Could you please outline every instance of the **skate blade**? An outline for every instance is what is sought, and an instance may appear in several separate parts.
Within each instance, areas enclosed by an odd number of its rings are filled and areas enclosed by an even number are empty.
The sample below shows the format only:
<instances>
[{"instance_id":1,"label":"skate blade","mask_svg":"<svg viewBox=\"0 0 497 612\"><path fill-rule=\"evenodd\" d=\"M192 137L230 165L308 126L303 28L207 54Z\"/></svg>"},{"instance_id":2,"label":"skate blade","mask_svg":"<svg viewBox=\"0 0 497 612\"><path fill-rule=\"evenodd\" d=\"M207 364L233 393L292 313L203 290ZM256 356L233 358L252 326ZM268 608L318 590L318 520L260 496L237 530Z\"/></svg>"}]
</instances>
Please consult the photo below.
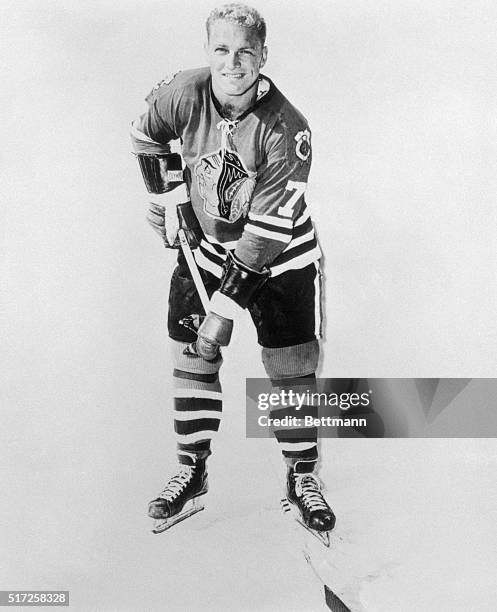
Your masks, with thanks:
<instances>
[{"instance_id":1,"label":"skate blade","mask_svg":"<svg viewBox=\"0 0 497 612\"><path fill-rule=\"evenodd\" d=\"M292 513L294 516L294 520L298 523L303 527L311 534L319 540L325 547L330 548L330 531L320 531L314 530L310 528L297 516L298 510L295 509L291 503L287 498L283 498L280 502L282 509L285 513Z\"/></svg>"},{"instance_id":2,"label":"skate blade","mask_svg":"<svg viewBox=\"0 0 497 612\"><path fill-rule=\"evenodd\" d=\"M155 519L154 527L152 529L152 533L157 534L161 533L169 529L173 526L182 521L203 510L205 506L202 504L198 498L194 498L191 503L191 507L189 509L185 510L172 517L167 518L163 519Z\"/></svg>"}]
</instances>

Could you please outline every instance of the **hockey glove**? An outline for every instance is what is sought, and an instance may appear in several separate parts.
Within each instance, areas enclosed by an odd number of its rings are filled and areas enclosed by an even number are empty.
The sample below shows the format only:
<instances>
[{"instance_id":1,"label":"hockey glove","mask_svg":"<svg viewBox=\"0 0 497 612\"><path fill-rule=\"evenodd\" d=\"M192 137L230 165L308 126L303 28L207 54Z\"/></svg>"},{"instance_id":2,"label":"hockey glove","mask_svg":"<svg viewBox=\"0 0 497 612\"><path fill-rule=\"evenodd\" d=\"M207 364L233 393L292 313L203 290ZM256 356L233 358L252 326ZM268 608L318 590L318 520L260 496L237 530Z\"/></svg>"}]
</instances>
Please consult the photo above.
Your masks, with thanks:
<instances>
[{"instance_id":1,"label":"hockey glove","mask_svg":"<svg viewBox=\"0 0 497 612\"><path fill-rule=\"evenodd\" d=\"M198 333L200 327L207 317L205 315L191 314L179 321L180 325L193 332L197 335L197 340L191 343L184 349L183 354L196 357L201 357L209 361L214 361L220 357L219 344L215 341L214 336L218 337L215 329L212 330L214 318L210 320L209 326L213 332L210 339L206 337L199 338ZM227 327L233 326L233 321L226 319L227 323Z\"/></svg>"},{"instance_id":2,"label":"hockey glove","mask_svg":"<svg viewBox=\"0 0 497 612\"><path fill-rule=\"evenodd\" d=\"M152 228L163 238L165 246L169 248L180 248L180 243L178 236L178 229L183 229L188 242L192 249L198 247L203 235L199 224L187 195L185 185L165 194L153 196L153 201L149 201L149 210L147 219ZM177 197L184 195L185 197Z\"/></svg>"},{"instance_id":3,"label":"hockey glove","mask_svg":"<svg viewBox=\"0 0 497 612\"><path fill-rule=\"evenodd\" d=\"M211 309L201 324L197 332L198 336L196 344L196 352L205 359L210 361L216 358L219 352L220 346L226 346L230 343L233 327L233 320L236 318L237 312L242 309L234 302L218 291L213 294L210 305Z\"/></svg>"}]
</instances>

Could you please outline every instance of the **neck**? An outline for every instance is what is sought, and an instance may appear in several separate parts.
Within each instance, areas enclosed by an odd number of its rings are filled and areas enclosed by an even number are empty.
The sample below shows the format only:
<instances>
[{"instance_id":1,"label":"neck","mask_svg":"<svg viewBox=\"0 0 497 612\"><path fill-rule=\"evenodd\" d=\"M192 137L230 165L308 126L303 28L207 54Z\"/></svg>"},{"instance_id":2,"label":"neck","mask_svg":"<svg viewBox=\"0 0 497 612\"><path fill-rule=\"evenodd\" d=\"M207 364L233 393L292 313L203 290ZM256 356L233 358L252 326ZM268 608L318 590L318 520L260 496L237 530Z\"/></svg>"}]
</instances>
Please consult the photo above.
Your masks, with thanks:
<instances>
[{"instance_id":1,"label":"neck","mask_svg":"<svg viewBox=\"0 0 497 612\"><path fill-rule=\"evenodd\" d=\"M252 86L244 93L238 96L232 96L224 94L223 92L217 91L215 86L213 83L212 90L213 94L220 107L220 111L222 116L227 119L234 120L242 115L246 111L253 106L257 99L258 83L257 79Z\"/></svg>"}]
</instances>

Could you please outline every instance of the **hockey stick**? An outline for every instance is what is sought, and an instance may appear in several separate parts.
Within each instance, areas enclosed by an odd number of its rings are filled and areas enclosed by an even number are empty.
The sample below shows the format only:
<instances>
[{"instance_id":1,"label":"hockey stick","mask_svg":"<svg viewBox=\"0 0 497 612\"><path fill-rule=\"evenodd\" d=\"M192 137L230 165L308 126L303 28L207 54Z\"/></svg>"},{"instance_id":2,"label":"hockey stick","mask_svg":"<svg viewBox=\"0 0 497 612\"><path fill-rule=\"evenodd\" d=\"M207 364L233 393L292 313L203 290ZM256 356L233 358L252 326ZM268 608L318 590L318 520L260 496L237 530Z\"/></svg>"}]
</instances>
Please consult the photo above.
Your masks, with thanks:
<instances>
[{"instance_id":1,"label":"hockey stick","mask_svg":"<svg viewBox=\"0 0 497 612\"><path fill-rule=\"evenodd\" d=\"M205 314L208 314L209 308L209 298L201 277L191 249L183 229L179 229L178 232L181 248L187 262L188 267L191 274L205 312Z\"/></svg>"}]
</instances>

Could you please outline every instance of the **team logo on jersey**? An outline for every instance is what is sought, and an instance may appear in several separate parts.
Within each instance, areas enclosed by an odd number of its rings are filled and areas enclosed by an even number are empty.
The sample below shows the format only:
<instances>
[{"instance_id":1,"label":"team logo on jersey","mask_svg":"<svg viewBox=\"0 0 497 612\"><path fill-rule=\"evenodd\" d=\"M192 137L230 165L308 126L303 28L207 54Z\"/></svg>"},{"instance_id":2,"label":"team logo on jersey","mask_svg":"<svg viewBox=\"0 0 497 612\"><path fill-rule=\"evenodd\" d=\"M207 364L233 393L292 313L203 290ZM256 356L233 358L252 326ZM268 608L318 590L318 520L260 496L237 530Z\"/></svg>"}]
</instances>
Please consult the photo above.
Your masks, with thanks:
<instances>
[{"instance_id":1,"label":"team logo on jersey","mask_svg":"<svg viewBox=\"0 0 497 612\"><path fill-rule=\"evenodd\" d=\"M255 179L256 173L250 172L246 169L237 153L225 149L224 156L219 152L209 154L201 158L195 167L195 175L197 180L198 190L204 202L204 209L206 213L218 219L233 223L247 214L253 191L256 183Z\"/></svg>"},{"instance_id":2,"label":"team logo on jersey","mask_svg":"<svg viewBox=\"0 0 497 612\"><path fill-rule=\"evenodd\" d=\"M307 161L310 155L311 151L311 146L310 141L311 135L309 130L306 129L297 133L295 137L296 145L296 150L295 150L297 157L303 161Z\"/></svg>"}]
</instances>

